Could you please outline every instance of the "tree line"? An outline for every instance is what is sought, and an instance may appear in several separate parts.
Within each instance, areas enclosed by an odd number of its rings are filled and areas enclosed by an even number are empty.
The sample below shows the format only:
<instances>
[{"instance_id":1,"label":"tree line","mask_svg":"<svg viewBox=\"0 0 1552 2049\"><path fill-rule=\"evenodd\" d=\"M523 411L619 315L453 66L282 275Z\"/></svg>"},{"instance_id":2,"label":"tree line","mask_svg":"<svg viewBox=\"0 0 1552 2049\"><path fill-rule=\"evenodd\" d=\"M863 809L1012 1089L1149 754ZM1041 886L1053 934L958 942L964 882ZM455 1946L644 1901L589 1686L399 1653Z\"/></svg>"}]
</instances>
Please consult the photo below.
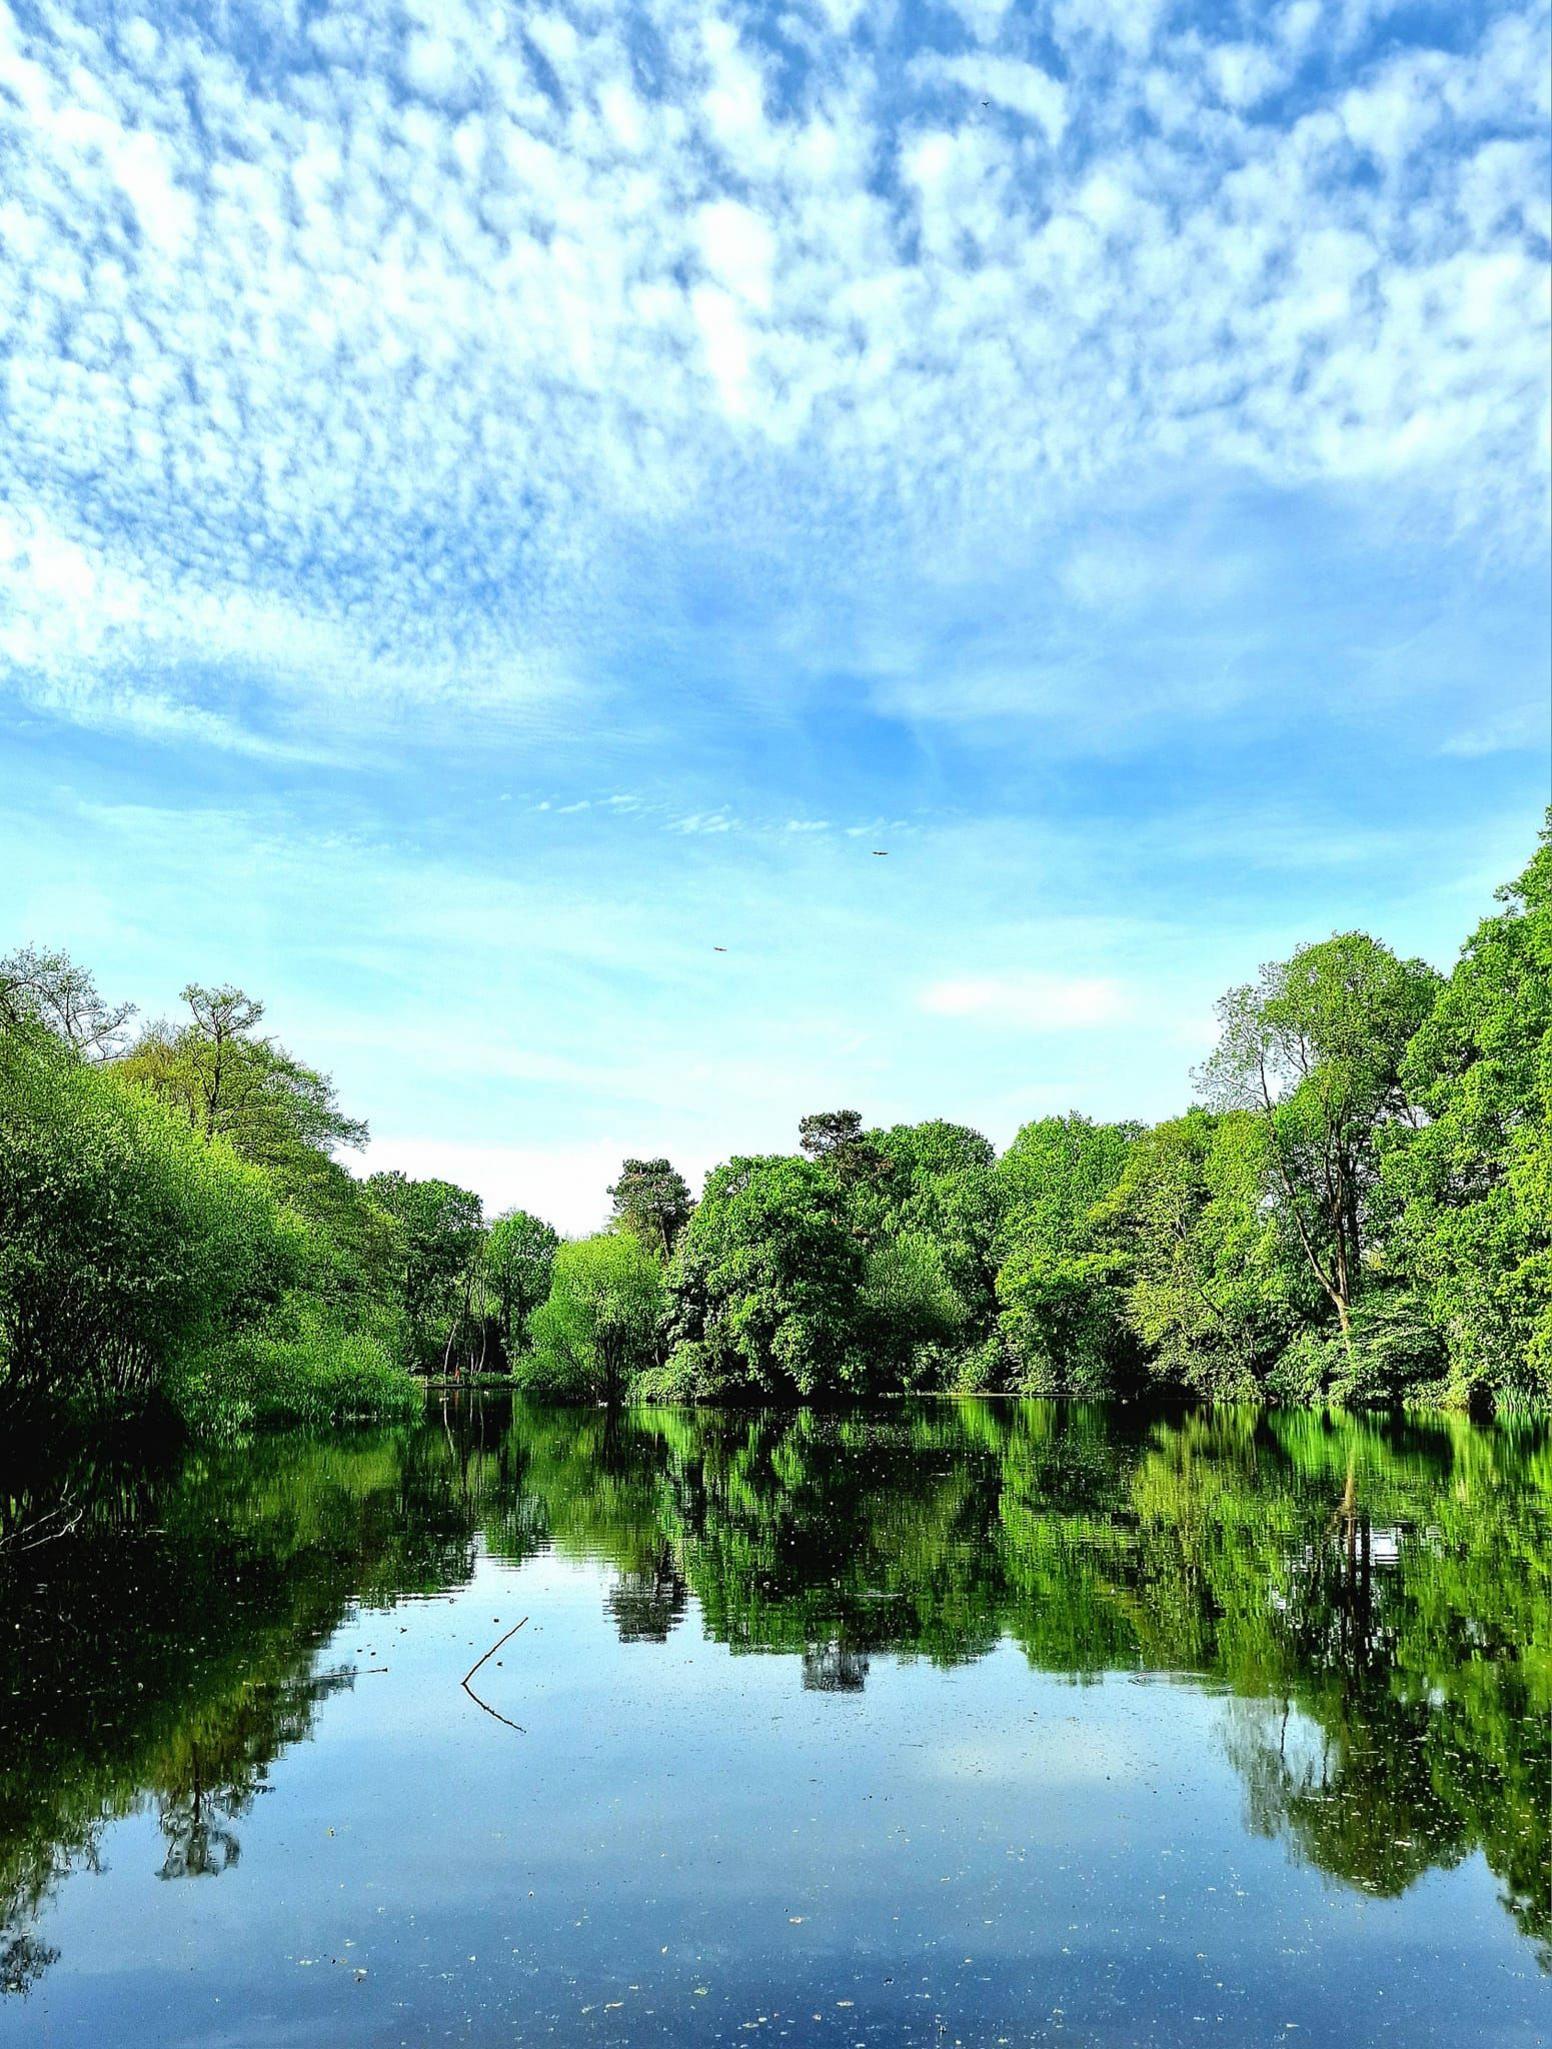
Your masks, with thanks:
<instances>
[{"instance_id":1,"label":"tree line","mask_svg":"<svg viewBox=\"0 0 1552 2049\"><path fill-rule=\"evenodd\" d=\"M67 955L25 948L0 964L0 1395L14 1411L58 1399L109 1403L164 1396L195 1420L378 1413L414 1400L413 1374L508 1373L531 1393L565 1399L797 1403L927 1391L1102 1396L1159 1388L1229 1400L1526 1404L1552 1397L1552 840L1545 831L1534 858L1468 940L1448 977L1358 931L1301 947L1219 1001L1219 1036L1190 1109L1155 1125L1052 1115L1025 1125L1001 1156L980 1133L945 1120L870 1129L854 1109L804 1117L795 1153L735 1157L710 1172L698 1201L667 1158L623 1162L608 1230L570 1242L523 1210L486 1222L478 1195L439 1179L351 1174L337 1156L366 1140L328 1079L263 1031L263 1006L240 990L188 985L182 1017L139 1029Z\"/></svg>"},{"instance_id":2,"label":"tree line","mask_svg":"<svg viewBox=\"0 0 1552 2049\"><path fill-rule=\"evenodd\" d=\"M625 1162L610 1233L561 1247L516 1374L534 1392L599 1398L795 1402L905 1390L1103 1396L1157 1387L1215 1398L1377 1404L1405 1401L1527 1403L1552 1397L1552 844L1544 832L1535 857L1469 939L1448 978L1359 931L1301 947L1220 999L1218 1045L1197 1076L1199 1101L1156 1126L1055 1115L1027 1123L1000 1157L977 1131L942 1120L870 1130L852 1109L804 1117L795 1154L736 1157L710 1173L698 1204L666 1160Z\"/></svg>"}]
</instances>

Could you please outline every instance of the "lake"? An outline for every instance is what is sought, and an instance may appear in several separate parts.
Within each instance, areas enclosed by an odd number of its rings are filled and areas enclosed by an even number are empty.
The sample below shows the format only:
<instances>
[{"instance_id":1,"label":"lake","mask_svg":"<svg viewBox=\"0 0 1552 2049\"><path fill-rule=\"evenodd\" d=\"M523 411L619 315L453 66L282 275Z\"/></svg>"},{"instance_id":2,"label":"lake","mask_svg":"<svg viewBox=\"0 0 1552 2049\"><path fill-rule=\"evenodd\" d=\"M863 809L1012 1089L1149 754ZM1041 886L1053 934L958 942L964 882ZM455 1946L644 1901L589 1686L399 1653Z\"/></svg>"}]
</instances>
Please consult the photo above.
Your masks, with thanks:
<instances>
[{"instance_id":1,"label":"lake","mask_svg":"<svg viewBox=\"0 0 1552 2049\"><path fill-rule=\"evenodd\" d=\"M1541 1426L1017 1403L903 1405L838 1415L537 1410L467 1394L411 1428L140 1456L77 1453L68 1471L14 1478L0 1508L14 1533L64 1496L66 1534L0 1555L0 2044L208 2045L814 2042L854 2044L1528 2044L1552 2039L1552 1445Z\"/></svg>"}]
</instances>

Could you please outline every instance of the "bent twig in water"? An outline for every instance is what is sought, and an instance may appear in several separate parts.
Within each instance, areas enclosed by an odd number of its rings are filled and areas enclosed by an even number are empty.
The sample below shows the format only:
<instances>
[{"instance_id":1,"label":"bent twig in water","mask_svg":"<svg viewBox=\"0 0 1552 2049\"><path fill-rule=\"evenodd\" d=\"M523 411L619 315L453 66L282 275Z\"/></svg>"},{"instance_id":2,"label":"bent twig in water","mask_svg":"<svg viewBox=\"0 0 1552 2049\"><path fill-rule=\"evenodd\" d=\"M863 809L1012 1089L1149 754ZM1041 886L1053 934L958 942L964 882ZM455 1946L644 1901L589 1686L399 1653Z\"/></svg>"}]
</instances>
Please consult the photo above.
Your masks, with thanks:
<instances>
[{"instance_id":1,"label":"bent twig in water","mask_svg":"<svg viewBox=\"0 0 1552 2049\"><path fill-rule=\"evenodd\" d=\"M524 1616L479 1658L460 1682L462 1688L476 1704L493 1717L519 1733L526 1733L522 1727L498 1711L476 1693L469 1683L479 1670L527 1621L528 1617Z\"/></svg>"}]
</instances>

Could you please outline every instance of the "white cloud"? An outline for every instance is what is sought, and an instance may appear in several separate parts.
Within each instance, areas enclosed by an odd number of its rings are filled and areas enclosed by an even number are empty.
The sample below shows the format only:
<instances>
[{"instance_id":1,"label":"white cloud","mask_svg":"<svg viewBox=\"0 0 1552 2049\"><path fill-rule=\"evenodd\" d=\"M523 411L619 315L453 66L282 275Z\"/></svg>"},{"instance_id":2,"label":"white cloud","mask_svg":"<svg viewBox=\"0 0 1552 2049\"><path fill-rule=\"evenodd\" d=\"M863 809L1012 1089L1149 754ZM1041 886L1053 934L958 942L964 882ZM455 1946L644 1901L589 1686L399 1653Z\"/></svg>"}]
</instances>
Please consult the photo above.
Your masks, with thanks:
<instances>
[{"instance_id":1,"label":"white cloud","mask_svg":"<svg viewBox=\"0 0 1552 2049\"><path fill-rule=\"evenodd\" d=\"M973 1019L1042 1031L1056 1031L1122 1023L1132 1012L1129 996L1122 983L1107 977L1076 977L1031 973L1003 976L949 978L930 984L919 993L919 1007L931 1015Z\"/></svg>"},{"instance_id":2,"label":"white cloud","mask_svg":"<svg viewBox=\"0 0 1552 2049\"><path fill-rule=\"evenodd\" d=\"M636 634L642 606L629 572L644 536L751 535L798 592L838 557L910 576L955 558L1015 569L1038 523L1055 533L1142 475L1237 474L1277 487L1378 486L1416 517L1511 548L1539 545L1546 508L1545 15L1537 0L1462 29L1453 50L1400 47L1303 73L1286 106L1274 94L1321 40L1298 5L1230 43L1170 32L1156 4L1058 4L1052 70L1027 61L1021 16L991 0L961 0L964 28L986 46L916 62L860 35L775 54L754 16L667 0L518 15L452 1L408 15L381 0L329 7L255 56L236 17L87 22L60 0L0 9L0 240L13 258L0 269L0 501L35 543L0 565L0 674L65 717L216 734L235 713L209 698L240 672L280 723L380 717L413 702L541 720L594 681L600 650ZM79 600L50 595L67 562Z\"/></svg>"},{"instance_id":3,"label":"white cloud","mask_svg":"<svg viewBox=\"0 0 1552 2049\"><path fill-rule=\"evenodd\" d=\"M1543 702L1510 709L1498 717L1450 735L1441 745L1440 752L1447 756L1470 759L1512 751L1546 750L1549 734L1549 707Z\"/></svg>"},{"instance_id":4,"label":"white cloud","mask_svg":"<svg viewBox=\"0 0 1552 2049\"><path fill-rule=\"evenodd\" d=\"M348 1162L360 1173L397 1169L416 1177L438 1177L479 1193L489 1216L517 1206L545 1218L565 1236L580 1236L603 1227L609 1217L608 1187L617 1177L622 1155L607 1141L568 1145L515 1145L462 1142L440 1138L390 1134L374 1137L360 1159Z\"/></svg>"}]
</instances>

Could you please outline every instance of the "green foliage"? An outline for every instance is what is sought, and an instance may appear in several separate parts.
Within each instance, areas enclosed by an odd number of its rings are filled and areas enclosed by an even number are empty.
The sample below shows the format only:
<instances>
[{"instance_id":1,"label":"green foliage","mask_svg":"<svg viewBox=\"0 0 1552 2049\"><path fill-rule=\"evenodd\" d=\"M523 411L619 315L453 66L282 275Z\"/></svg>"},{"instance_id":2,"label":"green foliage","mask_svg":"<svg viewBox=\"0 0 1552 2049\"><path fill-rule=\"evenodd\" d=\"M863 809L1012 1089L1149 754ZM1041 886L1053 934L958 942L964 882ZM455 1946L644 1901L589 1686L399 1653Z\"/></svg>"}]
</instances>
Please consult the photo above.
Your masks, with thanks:
<instances>
[{"instance_id":1,"label":"green foliage","mask_svg":"<svg viewBox=\"0 0 1552 2049\"><path fill-rule=\"evenodd\" d=\"M1000 1212L994 1149L978 1131L947 1121L932 1120L912 1125L898 1125L870 1135L888 1168L870 1189L858 1190L851 1199L854 1214L866 1204L871 1213L864 1235L875 1241L894 1232L924 1233L938 1249L949 1284L962 1306L960 1326L966 1340L989 1334L995 1315L996 1234Z\"/></svg>"},{"instance_id":2,"label":"green foliage","mask_svg":"<svg viewBox=\"0 0 1552 2049\"><path fill-rule=\"evenodd\" d=\"M942 1242L927 1230L905 1228L885 1238L866 1254L862 1296L867 1340L885 1385L907 1388L944 1383L952 1369L946 1364L969 1322L969 1309L954 1285Z\"/></svg>"},{"instance_id":3,"label":"green foliage","mask_svg":"<svg viewBox=\"0 0 1552 2049\"><path fill-rule=\"evenodd\" d=\"M648 1160L629 1158L623 1162L618 1181L608 1191L613 1203L613 1218L618 1227L632 1231L649 1250L666 1262L694 1206L687 1183L665 1157Z\"/></svg>"},{"instance_id":4,"label":"green foliage","mask_svg":"<svg viewBox=\"0 0 1552 2049\"><path fill-rule=\"evenodd\" d=\"M1142 1127L1132 1123L1101 1125L1076 1113L1037 1120L1023 1127L996 1166L999 1333L1011 1386L1024 1393L1100 1395L1128 1382L1135 1370L1135 1344L1124 1311L1121 1264L1096 1233L1096 1211L1118 1182Z\"/></svg>"},{"instance_id":5,"label":"green foliage","mask_svg":"<svg viewBox=\"0 0 1552 2049\"><path fill-rule=\"evenodd\" d=\"M1143 1346L1151 1374L1168 1384L1231 1400L1255 1396L1295 1324L1296 1306L1289 1297L1302 1275L1287 1259L1275 1216L1267 1205L1267 1136L1264 1124L1246 1110L1215 1113L1197 1109L1144 1132L1133 1141L1118 1184L1100 1208L1096 1222L1122 1256L1126 1315Z\"/></svg>"},{"instance_id":6,"label":"green foliage","mask_svg":"<svg viewBox=\"0 0 1552 2049\"><path fill-rule=\"evenodd\" d=\"M516 1381L531 1392L565 1400L616 1401L658 1362L657 1338L664 1302L662 1265L633 1234L621 1232L561 1243L555 1255L549 1295L531 1318L532 1351L514 1367Z\"/></svg>"},{"instance_id":7,"label":"green foliage","mask_svg":"<svg viewBox=\"0 0 1552 2049\"><path fill-rule=\"evenodd\" d=\"M84 1059L102 1060L117 1053L135 1006L128 1003L110 1003L100 995L93 976L63 951L24 945L0 961L0 1033L32 1028L59 1039Z\"/></svg>"},{"instance_id":8,"label":"green foliage","mask_svg":"<svg viewBox=\"0 0 1552 2049\"><path fill-rule=\"evenodd\" d=\"M661 1391L699 1398L803 1398L866 1391L877 1367L866 1348L865 1251L848 1225L843 1187L823 1163L779 1156L736 1158L710 1175L700 1204L681 1238L669 1274L671 1350Z\"/></svg>"},{"instance_id":9,"label":"green foliage","mask_svg":"<svg viewBox=\"0 0 1552 2049\"><path fill-rule=\"evenodd\" d=\"M13 1415L52 1400L92 1405L148 1399L167 1365L231 1331L250 1329L279 1297L299 1262L299 1232L258 1172L237 1160L223 1141L206 1145L182 1123L49 1035L14 1031L0 1035L0 1394Z\"/></svg>"},{"instance_id":10,"label":"green foliage","mask_svg":"<svg viewBox=\"0 0 1552 2049\"><path fill-rule=\"evenodd\" d=\"M203 1098L155 1083L146 1064L147 1039L124 1060L110 1057L128 1011L101 1003L90 980L64 957L27 950L0 970L0 1404L12 1418L53 1408L106 1409L162 1400L200 1431L229 1431L259 1420L319 1420L402 1412L415 1390L391 1364L383 1341L395 1326L380 1297L385 1220L323 1146L362 1129L335 1114L330 1084L264 1042L243 1040L260 1009L231 991L199 1009L183 1040L185 1081L210 1083ZM219 1038L219 1062L205 1058Z\"/></svg>"},{"instance_id":11,"label":"green foliage","mask_svg":"<svg viewBox=\"0 0 1552 2049\"><path fill-rule=\"evenodd\" d=\"M1134 1123L1098 1124L1076 1112L1063 1116L1049 1116L1024 1125L996 1165L1000 1213L998 1247L1003 1256L1015 1249L1034 1248L1051 1255L1089 1250L1092 1238L1091 1213L1116 1185L1142 1127Z\"/></svg>"},{"instance_id":12,"label":"green foliage","mask_svg":"<svg viewBox=\"0 0 1552 2049\"><path fill-rule=\"evenodd\" d=\"M1258 983L1231 989L1219 1002L1220 1043L1202 1073L1213 1104L1254 1116L1264 1127L1269 1192L1348 1338L1353 1305L1363 1285L1372 1201L1385 1129L1411 1111L1401 1074L1409 1043L1429 1015L1441 978L1421 960L1399 960L1388 947L1356 931L1296 949L1288 961L1264 965Z\"/></svg>"},{"instance_id":13,"label":"green foliage","mask_svg":"<svg viewBox=\"0 0 1552 2049\"><path fill-rule=\"evenodd\" d=\"M403 1319L405 1362L421 1371L447 1365L459 1337L471 1318L484 1241L482 1203L477 1194L436 1178L415 1179L395 1170L373 1174L366 1186L391 1225L395 1304Z\"/></svg>"},{"instance_id":14,"label":"green foliage","mask_svg":"<svg viewBox=\"0 0 1552 2049\"><path fill-rule=\"evenodd\" d=\"M291 1296L265 1325L179 1363L170 1375L168 1391L175 1405L203 1436L230 1435L256 1425L300 1424L318 1426L366 1420L407 1419L419 1414L424 1396L416 1381L396 1363L383 1341L369 1331L344 1327L321 1305L306 1297Z\"/></svg>"},{"instance_id":15,"label":"green foliage","mask_svg":"<svg viewBox=\"0 0 1552 2049\"><path fill-rule=\"evenodd\" d=\"M1404 1057L1403 1080L1426 1115L1420 1130L1399 1133L1385 1160L1384 1188L1391 1214L1390 1264L1420 1292L1446 1353L1449 1393L1459 1401L1487 1392L1509 1400L1552 1399L1552 831L1546 833L1525 873L1498 893L1505 909L1479 926Z\"/></svg>"},{"instance_id":16,"label":"green foliage","mask_svg":"<svg viewBox=\"0 0 1552 2049\"><path fill-rule=\"evenodd\" d=\"M265 1006L231 986L210 989L191 983L181 993L192 1015L184 1025L154 1024L119 1064L119 1072L180 1112L205 1138L224 1138L239 1156L266 1169L289 1199L297 1201L331 1147L363 1145L368 1128L340 1111L330 1078L293 1057L273 1037L256 1035Z\"/></svg>"},{"instance_id":17,"label":"green foliage","mask_svg":"<svg viewBox=\"0 0 1552 2049\"><path fill-rule=\"evenodd\" d=\"M1029 1394L1071 1394L1092 1397L1110 1393L1125 1376L1133 1346L1117 1281L1122 1268L1114 1255L1104 1252L1078 1252L1054 1255L1031 1243L1014 1250L998 1273L999 1334L1015 1390Z\"/></svg>"},{"instance_id":18,"label":"green foliage","mask_svg":"<svg viewBox=\"0 0 1552 2049\"><path fill-rule=\"evenodd\" d=\"M825 1167L841 1187L848 1187L876 1182L887 1172L888 1162L869 1134L863 1132L861 1114L852 1108L806 1115L800 1119L800 1151Z\"/></svg>"},{"instance_id":19,"label":"green foliage","mask_svg":"<svg viewBox=\"0 0 1552 2049\"><path fill-rule=\"evenodd\" d=\"M735 1157L711 1175L699 1207L667 1158L626 1160L613 1190L614 1231L568 1248L539 1220L519 1211L486 1229L478 1196L447 1182L383 1172L359 1182L334 1155L366 1134L338 1105L331 1080L262 1033L263 1005L236 988L188 985L183 1023L153 1026L120 1055L129 1008L109 1003L68 956L26 947L0 963L0 1392L13 1407L54 1399L122 1400L180 1387L191 1410L237 1415L346 1413L381 1361L451 1374L517 1365L525 1384L583 1397L792 1403L922 1389L1098 1396L1156 1385L1217 1398L1382 1405L1552 1400L1552 839L1470 939L1450 980L1357 931L1302 947L1220 1001L1220 1044L1201 1074L1211 1103L1153 1127L1050 1116L1025 1124L1000 1160L979 1132L940 1120L869 1131L851 1108L803 1117L798 1156Z\"/></svg>"},{"instance_id":20,"label":"green foliage","mask_svg":"<svg viewBox=\"0 0 1552 2049\"><path fill-rule=\"evenodd\" d=\"M526 1347L530 1315L548 1298L560 1238L551 1226L521 1209L506 1213L493 1223L485 1240L483 1273L504 1357L510 1365Z\"/></svg>"}]
</instances>

